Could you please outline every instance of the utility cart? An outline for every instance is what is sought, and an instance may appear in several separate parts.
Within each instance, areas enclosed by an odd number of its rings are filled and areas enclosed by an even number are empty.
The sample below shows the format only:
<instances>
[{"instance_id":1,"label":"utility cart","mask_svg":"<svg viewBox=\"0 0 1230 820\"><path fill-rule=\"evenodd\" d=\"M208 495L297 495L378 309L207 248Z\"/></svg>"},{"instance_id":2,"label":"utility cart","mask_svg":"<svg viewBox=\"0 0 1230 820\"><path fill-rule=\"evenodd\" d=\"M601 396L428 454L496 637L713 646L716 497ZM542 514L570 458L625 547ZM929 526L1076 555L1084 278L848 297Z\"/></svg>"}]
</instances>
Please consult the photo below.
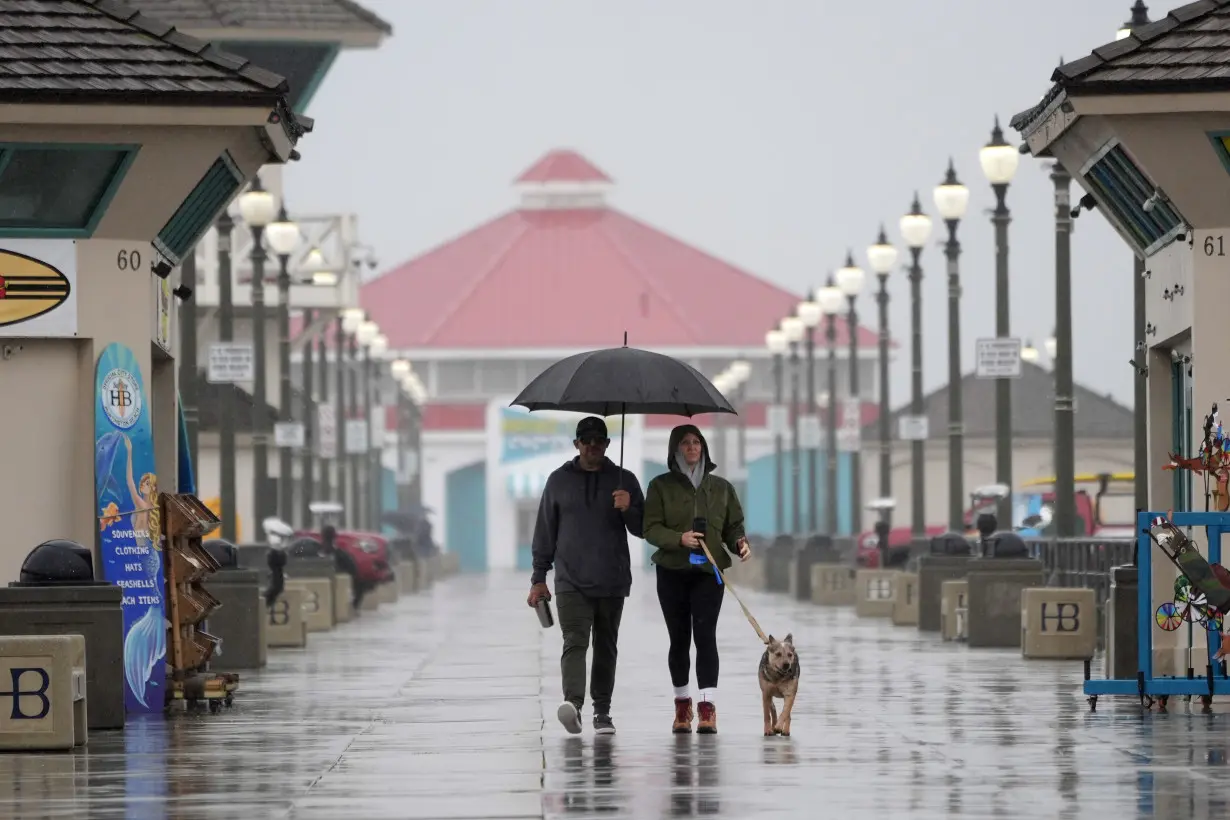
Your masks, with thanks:
<instances>
[{"instance_id":1,"label":"utility cart","mask_svg":"<svg viewBox=\"0 0 1230 820\"><path fill-rule=\"evenodd\" d=\"M1137 517L1138 592L1137 611L1137 675L1135 679L1091 679L1089 660L1085 664L1084 692L1093 711L1101 695L1138 696L1142 708L1151 708L1155 703L1164 710L1171 696L1197 697L1207 710L1214 696L1230 695L1230 681L1225 660L1213 660L1221 645L1223 619L1230 607L1230 574L1222 566L1222 536L1230 532L1230 513L1224 512L1140 512ZM1189 660L1185 675L1155 676L1153 662L1153 630L1174 631L1185 628L1188 640ZM1175 565L1179 573L1174 586L1173 599L1154 606L1152 593L1154 566L1158 560ZM1203 644L1207 651L1207 661L1201 669L1193 669L1189 653ZM1204 556L1196 546L1202 535L1208 547Z\"/></svg>"}]
</instances>

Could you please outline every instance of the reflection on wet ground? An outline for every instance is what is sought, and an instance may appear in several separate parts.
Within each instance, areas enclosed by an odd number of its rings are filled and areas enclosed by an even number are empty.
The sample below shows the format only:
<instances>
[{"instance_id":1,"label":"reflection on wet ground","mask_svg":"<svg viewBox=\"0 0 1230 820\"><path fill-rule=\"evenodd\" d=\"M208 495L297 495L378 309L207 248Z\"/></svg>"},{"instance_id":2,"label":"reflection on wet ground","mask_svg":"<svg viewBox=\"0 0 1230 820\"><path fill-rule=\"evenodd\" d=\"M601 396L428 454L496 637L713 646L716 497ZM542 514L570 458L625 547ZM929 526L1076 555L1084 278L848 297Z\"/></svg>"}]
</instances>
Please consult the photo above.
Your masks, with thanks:
<instances>
[{"instance_id":1,"label":"reflection on wet ground","mask_svg":"<svg viewBox=\"0 0 1230 820\"><path fill-rule=\"evenodd\" d=\"M88 747L71 754L0 755L0 818L110 820L237 818L583 818L876 816L898 818L1078 818L1091 817L1224 818L1230 808L1230 705L1215 705L1212 716L1173 703L1169 714L1141 714L1131 702L1104 700L1092 716L1079 693L1080 663L1023 661L1015 651L970 651L886 622L856 619L850 610L817 608L766 595L744 596L764 628L777 633L794 632L804 676L790 738L763 738L755 673L760 652L755 635L733 604L723 610L718 736L672 735L665 634L650 578L638 579L623 618L620 663L613 711L619 734L595 738L587 725L581 737L567 736L553 718L559 698L558 629L543 631L524 603L525 577L502 574L456 578L310 639L307 650L273 650L268 669L246 674L233 710L133 720L124 733L92 733Z\"/></svg>"}]
</instances>

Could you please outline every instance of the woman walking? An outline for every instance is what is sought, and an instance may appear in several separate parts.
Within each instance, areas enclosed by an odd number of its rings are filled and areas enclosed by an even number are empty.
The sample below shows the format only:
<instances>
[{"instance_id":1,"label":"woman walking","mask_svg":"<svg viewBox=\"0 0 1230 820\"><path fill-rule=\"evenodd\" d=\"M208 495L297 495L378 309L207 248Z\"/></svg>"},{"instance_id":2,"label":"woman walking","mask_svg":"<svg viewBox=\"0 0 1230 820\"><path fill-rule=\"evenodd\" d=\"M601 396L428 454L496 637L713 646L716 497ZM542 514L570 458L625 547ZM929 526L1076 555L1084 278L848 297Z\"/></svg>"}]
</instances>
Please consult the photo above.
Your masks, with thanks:
<instances>
[{"instance_id":1,"label":"woman walking","mask_svg":"<svg viewBox=\"0 0 1230 820\"><path fill-rule=\"evenodd\" d=\"M716 466L710 459L707 443L697 427L687 423L672 429L668 447L668 472L650 481L645 497L643 537L658 550L651 557L656 566L658 596L669 635L668 665L674 689L674 733L692 732L693 704L689 689L691 644L695 642L699 709L698 733L717 733L715 700L719 669L716 628L725 589L700 545L702 538L721 571L731 567L729 550L745 561L750 557L750 547L745 536L743 509L731 483L712 473Z\"/></svg>"}]
</instances>

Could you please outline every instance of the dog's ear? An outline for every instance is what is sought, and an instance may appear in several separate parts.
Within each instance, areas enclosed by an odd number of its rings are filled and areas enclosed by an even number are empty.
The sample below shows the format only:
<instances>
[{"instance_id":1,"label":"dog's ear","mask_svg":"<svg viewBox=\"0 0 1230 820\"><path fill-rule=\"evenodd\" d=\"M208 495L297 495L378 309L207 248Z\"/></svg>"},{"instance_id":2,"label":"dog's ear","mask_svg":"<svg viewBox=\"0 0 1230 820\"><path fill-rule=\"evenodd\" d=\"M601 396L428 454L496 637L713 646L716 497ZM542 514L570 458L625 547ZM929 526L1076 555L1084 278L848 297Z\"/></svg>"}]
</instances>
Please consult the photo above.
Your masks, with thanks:
<instances>
[{"instance_id":1,"label":"dog's ear","mask_svg":"<svg viewBox=\"0 0 1230 820\"><path fill-rule=\"evenodd\" d=\"M767 645L770 646L777 644L776 640L771 633L768 637Z\"/></svg>"},{"instance_id":2,"label":"dog's ear","mask_svg":"<svg viewBox=\"0 0 1230 820\"><path fill-rule=\"evenodd\" d=\"M793 646L792 637L792 632L785 637L784 642L785 643L790 645Z\"/></svg>"}]
</instances>

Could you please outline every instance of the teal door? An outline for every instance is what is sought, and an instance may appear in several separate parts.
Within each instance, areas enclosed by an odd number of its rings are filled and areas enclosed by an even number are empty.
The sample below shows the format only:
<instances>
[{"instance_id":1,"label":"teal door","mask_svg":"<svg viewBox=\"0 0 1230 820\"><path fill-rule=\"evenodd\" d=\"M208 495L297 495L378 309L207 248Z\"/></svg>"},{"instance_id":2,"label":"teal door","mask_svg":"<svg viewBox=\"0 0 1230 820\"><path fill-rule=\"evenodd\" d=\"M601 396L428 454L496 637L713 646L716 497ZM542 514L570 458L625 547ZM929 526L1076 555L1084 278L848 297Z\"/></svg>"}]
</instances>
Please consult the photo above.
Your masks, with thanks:
<instances>
[{"instance_id":1,"label":"teal door","mask_svg":"<svg viewBox=\"0 0 1230 820\"><path fill-rule=\"evenodd\" d=\"M1194 454L1192 444L1193 435L1192 420L1192 383L1186 365L1182 362L1175 362L1171 364L1172 386L1172 451L1181 457L1190 457ZM1172 473L1174 505L1175 511L1192 511L1193 472L1189 470L1176 470Z\"/></svg>"},{"instance_id":2,"label":"teal door","mask_svg":"<svg viewBox=\"0 0 1230 820\"><path fill-rule=\"evenodd\" d=\"M458 554L461 572L485 572L488 568L486 521L486 464L484 460L450 472L446 478L446 507L447 551Z\"/></svg>"}]
</instances>

